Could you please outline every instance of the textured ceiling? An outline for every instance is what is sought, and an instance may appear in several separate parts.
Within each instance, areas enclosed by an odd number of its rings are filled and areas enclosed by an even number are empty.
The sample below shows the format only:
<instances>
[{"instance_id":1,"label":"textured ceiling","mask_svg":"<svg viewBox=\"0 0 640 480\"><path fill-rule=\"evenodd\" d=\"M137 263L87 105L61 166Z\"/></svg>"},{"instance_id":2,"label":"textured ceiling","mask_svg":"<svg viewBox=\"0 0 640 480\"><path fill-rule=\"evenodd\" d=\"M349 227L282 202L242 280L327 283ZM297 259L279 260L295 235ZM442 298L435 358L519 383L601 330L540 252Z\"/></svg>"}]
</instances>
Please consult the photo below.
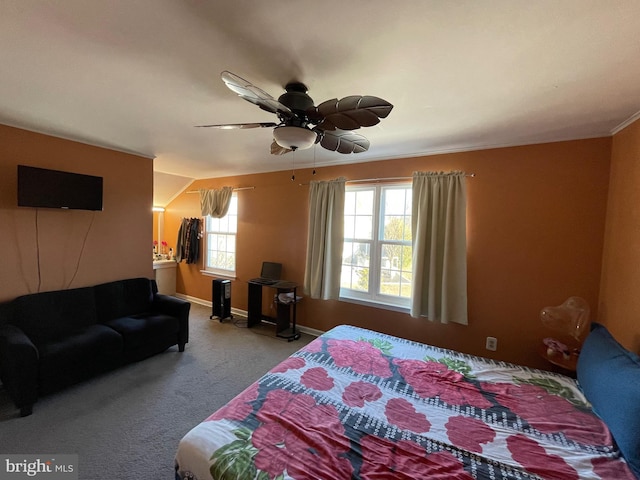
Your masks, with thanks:
<instances>
[{"instance_id":1,"label":"textured ceiling","mask_svg":"<svg viewBox=\"0 0 640 480\"><path fill-rule=\"evenodd\" d=\"M610 135L626 122L637 117L640 109L640 2L636 0L496 0L481 2L474 0L351 0L347 1L235 0L131 0L46 2L39 0L3 0L0 6L0 123L11 125L155 158L156 182L157 203L167 202L173 189L193 179L289 169L291 156L270 156L271 129L223 130L193 128L199 124L277 121L277 117L234 95L219 78L223 69L236 73L277 98L290 80L304 81L316 105L325 100L353 95L374 95L390 101L395 109L378 125L357 130L372 142L366 153L344 155L319 148L296 152L296 166L311 165L315 151L317 165L375 160L435 153Z\"/></svg>"}]
</instances>

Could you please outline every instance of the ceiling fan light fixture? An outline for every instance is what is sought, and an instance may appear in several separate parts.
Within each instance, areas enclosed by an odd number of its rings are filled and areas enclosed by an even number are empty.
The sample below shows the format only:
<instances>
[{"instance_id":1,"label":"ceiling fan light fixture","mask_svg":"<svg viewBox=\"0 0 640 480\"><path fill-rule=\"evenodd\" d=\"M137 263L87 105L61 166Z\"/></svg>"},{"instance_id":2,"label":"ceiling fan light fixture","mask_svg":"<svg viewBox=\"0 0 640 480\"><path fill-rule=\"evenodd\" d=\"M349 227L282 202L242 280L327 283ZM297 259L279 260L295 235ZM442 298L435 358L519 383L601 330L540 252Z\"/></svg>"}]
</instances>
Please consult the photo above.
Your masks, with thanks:
<instances>
[{"instance_id":1,"label":"ceiling fan light fixture","mask_svg":"<svg viewBox=\"0 0 640 480\"><path fill-rule=\"evenodd\" d=\"M307 128L295 126L281 126L275 128L273 132L273 137L277 144L284 148L295 150L309 149L316 142L317 134Z\"/></svg>"}]
</instances>

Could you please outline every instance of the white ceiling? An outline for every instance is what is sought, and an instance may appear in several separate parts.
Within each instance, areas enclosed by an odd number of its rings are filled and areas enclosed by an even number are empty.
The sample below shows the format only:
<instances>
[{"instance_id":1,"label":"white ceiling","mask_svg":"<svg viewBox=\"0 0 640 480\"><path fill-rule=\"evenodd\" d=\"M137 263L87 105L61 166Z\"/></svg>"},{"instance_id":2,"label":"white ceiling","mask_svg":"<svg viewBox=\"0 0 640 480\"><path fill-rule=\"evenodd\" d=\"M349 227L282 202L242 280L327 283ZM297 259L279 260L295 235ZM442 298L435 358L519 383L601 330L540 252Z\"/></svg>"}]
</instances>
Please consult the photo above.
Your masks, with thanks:
<instances>
[{"instance_id":1,"label":"white ceiling","mask_svg":"<svg viewBox=\"0 0 640 480\"><path fill-rule=\"evenodd\" d=\"M315 150L316 166L474 149L610 135L640 112L640 0L325 0L321 2L308 0L67 0L56 2L37 0L2 0L0 7L0 123L156 158L156 204L163 204L192 179L289 169L292 155L270 156L271 129L234 130L200 129L193 125L204 124L277 121L277 117L234 95L220 79L220 71L230 70L277 98L290 80L304 81L315 103L351 95L376 95L394 104L394 110L378 125L358 130L372 142L368 153L344 155L319 148L296 152L296 167L311 166Z\"/></svg>"}]
</instances>

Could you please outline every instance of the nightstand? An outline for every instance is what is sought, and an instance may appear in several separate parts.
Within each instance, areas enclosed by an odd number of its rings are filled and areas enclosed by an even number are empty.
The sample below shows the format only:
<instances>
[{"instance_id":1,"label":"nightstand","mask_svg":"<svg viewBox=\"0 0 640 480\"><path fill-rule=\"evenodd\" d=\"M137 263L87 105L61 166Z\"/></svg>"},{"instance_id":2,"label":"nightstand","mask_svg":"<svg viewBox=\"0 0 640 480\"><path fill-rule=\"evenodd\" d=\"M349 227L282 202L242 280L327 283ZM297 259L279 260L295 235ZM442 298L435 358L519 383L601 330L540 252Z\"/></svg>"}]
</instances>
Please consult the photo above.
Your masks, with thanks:
<instances>
[{"instance_id":1,"label":"nightstand","mask_svg":"<svg viewBox=\"0 0 640 480\"><path fill-rule=\"evenodd\" d=\"M555 366L558 367L559 373L563 373L569 376L575 377L576 370L579 354L574 352L570 354L567 359L563 354L558 352L553 355L549 355L547 352L548 347L544 343L540 343L538 350L540 356Z\"/></svg>"}]
</instances>

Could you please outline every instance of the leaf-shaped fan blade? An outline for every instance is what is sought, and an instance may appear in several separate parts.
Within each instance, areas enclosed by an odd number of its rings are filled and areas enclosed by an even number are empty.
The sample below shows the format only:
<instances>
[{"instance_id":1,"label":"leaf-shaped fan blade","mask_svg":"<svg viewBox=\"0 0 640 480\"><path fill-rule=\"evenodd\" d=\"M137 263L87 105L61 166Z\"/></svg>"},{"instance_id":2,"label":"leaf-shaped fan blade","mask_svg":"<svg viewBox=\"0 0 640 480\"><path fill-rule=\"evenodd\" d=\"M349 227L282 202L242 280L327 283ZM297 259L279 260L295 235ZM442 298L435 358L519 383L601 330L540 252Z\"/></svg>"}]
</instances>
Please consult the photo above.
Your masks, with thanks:
<instances>
[{"instance_id":1,"label":"leaf-shaped fan blade","mask_svg":"<svg viewBox=\"0 0 640 480\"><path fill-rule=\"evenodd\" d=\"M323 148L345 154L354 153L360 153L368 150L370 143L364 136L352 132L336 130L338 131L323 132L322 138L320 143Z\"/></svg>"},{"instance_id":2,"label":"leaf-shaped fan blade","mask_svg":"<svg viewBox=\"0 0 640 480\"><path fill-rule=\"evenodd\" d=\"M201 125L196 125L196 127L208 128L229 129L242 129L261 128L265 128L274 127L278 124L271 122L260 122L258 123L251 123L229 124L223 124Z\"/></svg>"},{"instance_id":3,"label":"leaf-shaped fan blade","mask_svg":"<svg viewBox=\"0 0 640 480\"><path fill-rule=\"evenodd\" d=\"M354 130L362 127L366 127L375 125L379 122L381 118L386 118L393 108L393 105L386 101L377 97L371 96L350 96L339 100L335 99L329 100L322 103L307 113L310 119L318 120L318 127L322 130L333 130L337 129L346 130Z\"/></svg>"},{"instance_id":4,"label":"leaf-shaped fan blade","mask_svg":"<svg viewBox=\"0 0 640 480\"><path fill-rule=\"evenodd\" d=\"M271 145L270 149L270 153L274 155L282 155L292 151L292 150L281 146L274 140Z\"/></svg>"},{"instance_id":5,"label":"leaf-shaped fan blade","mask_svg":"<svg viewBox=\"0 0 640 480\"><path fill-rule=\"evenodd\" d=\"M293 115L290 109L259 88L253 85L249 82L234 74L227 71L223 71L220 76L228 88L246 100L258 106L262 109L274 113L280 113L286 116Z\"/></svg>"}]
</instances>

